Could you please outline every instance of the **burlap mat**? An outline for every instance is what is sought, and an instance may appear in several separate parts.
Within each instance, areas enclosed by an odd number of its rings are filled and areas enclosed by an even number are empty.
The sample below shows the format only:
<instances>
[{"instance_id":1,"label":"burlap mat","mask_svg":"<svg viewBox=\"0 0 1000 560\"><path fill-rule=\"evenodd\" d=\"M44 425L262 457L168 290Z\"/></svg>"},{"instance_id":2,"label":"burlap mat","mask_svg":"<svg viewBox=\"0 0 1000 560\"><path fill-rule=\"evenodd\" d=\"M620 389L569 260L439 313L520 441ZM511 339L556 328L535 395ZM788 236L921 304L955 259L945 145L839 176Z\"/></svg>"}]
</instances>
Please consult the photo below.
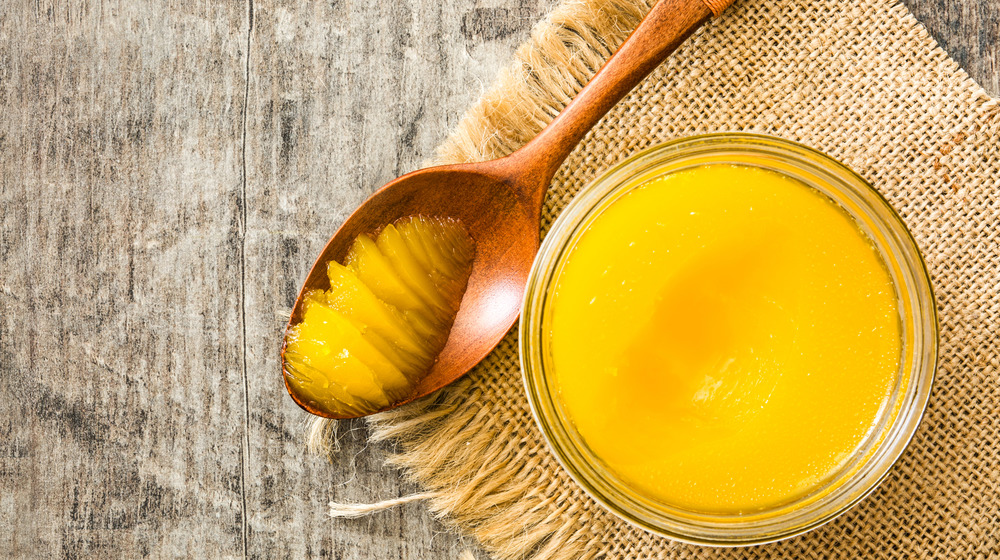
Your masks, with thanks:
<instances>
[{"instance_id":1,"label":"burlap mat","mask_svg":"<svg viewBox=\"0 0 1000 560\"><path fill-rule=\"evenodd\" d=\"M545 215L546 226L575 193L608 167L649 146L677 137L716 131L749 130L790 138L831 154L870 180L901 214L922 249L933 279L941 318L941 357L928 411L910 447L879 490L846 515L809 534L776 544L740 549L714 549L679 544L636 529L603 510L576 486L552 457L534 425L522 387L514 332L465 380L424 401L374 418L374 439L396 441L401 452L392 460L428 491L430 509L477 539L498 558L652 558L755 557L833 558L910 557L1000 558L1000 361L998 356L1000 237L1000 108L934 42L905 8L881 0L867 0L848 5L838 1L742 1L702 30L604 119L563 166L549 192ZM439 162L479 160L508 153L536 134L582 86L649 8L645 0L569 0L540 25L493 90L468 112L459 128L440 149Z\"/></svg>"}]
</instances>

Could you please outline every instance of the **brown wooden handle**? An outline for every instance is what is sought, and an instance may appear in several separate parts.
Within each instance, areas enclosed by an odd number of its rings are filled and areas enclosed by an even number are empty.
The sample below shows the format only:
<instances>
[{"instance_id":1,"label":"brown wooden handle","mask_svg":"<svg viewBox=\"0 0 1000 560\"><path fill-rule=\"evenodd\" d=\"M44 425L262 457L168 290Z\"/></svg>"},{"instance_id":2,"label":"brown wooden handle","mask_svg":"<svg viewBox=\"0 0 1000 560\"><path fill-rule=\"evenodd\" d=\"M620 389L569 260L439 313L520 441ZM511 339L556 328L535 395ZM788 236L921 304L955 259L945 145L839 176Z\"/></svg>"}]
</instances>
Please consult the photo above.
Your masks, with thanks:
<instances>
[{"instance_id":1,"label":"brown wooden handle","mask_svg":"<svg viewBox=\"0 0 1000 560\"><path fill-rule=\"evenodd\" d=\"M614 106L672 53L679 45L708 19L725 9L734 0L661 0L650 11L612 57L606 62L590 81L553 121L548 124L538 135L510 157L518 162L519 176L515 181L525 189L531 189L530 195L540 203L547 188L558 168L587 132Z\"/></svg>"}]
</instances>

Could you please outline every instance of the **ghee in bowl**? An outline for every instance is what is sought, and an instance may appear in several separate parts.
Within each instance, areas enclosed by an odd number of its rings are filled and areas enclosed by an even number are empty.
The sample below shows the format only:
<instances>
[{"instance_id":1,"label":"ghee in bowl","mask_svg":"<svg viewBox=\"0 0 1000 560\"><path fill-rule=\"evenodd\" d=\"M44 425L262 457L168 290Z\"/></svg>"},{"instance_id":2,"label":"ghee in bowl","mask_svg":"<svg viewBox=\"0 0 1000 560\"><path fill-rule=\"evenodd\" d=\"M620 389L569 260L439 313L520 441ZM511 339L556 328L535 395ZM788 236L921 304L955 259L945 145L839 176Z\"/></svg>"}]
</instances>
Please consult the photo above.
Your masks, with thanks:
<instances>
[{"instance_id":1,"label":"ghee in bowl","mask_svg":"<svg viewBox=\"0 0 1000 560\"><path fill-rule=\"evenodd\" d=\"M929 393L937 341L933 300L924 267L912 239L888 205L859 177L827 157L799 145L768 137L730 134L691 138L652 149L613 169L578 196L549 232L529 281L521 327L522 362L532 410L552 448L572 476L599 501L624 518L650 530L682 540L713 544L764 543L805 531L841 513L871 490L888 470L914 432Z\"/></svg>"}]
</instances>

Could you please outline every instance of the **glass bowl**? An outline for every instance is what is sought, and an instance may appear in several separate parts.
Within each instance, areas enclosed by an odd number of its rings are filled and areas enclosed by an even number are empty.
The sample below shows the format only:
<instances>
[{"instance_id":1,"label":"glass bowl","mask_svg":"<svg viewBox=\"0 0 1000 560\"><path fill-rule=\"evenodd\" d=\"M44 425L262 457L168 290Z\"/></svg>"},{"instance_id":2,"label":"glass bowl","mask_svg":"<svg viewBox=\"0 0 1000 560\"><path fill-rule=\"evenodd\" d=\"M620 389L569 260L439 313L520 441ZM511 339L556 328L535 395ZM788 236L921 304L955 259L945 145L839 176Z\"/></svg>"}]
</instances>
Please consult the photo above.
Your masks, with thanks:
<instances>
[{"instance_id":1,"label":"glass bowl","mask_svg":"<svg viewBox=\"0 0 1000 560\"><path fill-rule=\"evenodd\" d=\"M938 348L938 326L932 289L926 268L914 240L890 205L861 177L832 158L805 146L775 137L743 133L721 133L679 139L645 150L607 171L575 197L552 226L540 248L529 277L520 324L520 355L524 381L534 417L549 445L567 472L590 496L623 519L649 531L684 542L724 546L760 544L779 540L811 530L846 512L876 488L905 449L920 421L931 390ZM901 365L895 385L870 434L848 463L809 493L783 505L749 514L708 514L686 511L654 500L633 490L591 452L562 408L551 376L545 375L551 361L546 333L551 319L547 308L552 286L570 249L600 213L629 190L667 173L712 163L728 163L755 166L787 175L823 193L849 214L874 244L890 274L896 292L902 339Z\"/></svg>"}]
</instances>

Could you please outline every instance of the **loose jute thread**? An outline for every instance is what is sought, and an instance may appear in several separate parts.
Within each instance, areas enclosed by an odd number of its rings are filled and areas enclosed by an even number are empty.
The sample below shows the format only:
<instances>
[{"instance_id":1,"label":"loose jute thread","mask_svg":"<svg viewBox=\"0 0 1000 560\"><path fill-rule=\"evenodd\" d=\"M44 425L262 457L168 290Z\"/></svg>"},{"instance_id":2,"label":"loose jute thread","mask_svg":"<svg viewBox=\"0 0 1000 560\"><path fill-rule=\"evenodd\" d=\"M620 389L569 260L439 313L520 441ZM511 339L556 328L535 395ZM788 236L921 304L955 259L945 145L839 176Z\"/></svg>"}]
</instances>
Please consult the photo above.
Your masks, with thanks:
<instances>
[{"instance_id":1,"label":"loose jute thread","mask_svg":"<svg viewBox=\"0 0 1000 560\"><path fill-rule=\"evenodd\" d=\"M701 30L600 122L558 172L545 202L543 230L577 191L613 164L662 141L698 133L741 130L775 134L827 152L867 178L902 216L926 257L939 306L942 349L935 386L925 418L906 453L879 489L844 516L809 534L771 545L738 549L712 549L681 544L638 530L605 511L574 484L550 454L533 423L522 389L514 331L466 378L421 401L370 418L371 441L392 442L398 451L389 460L426 492L370 505L331 505L331 515L352 516L419 499L451 526L475 538L499 559L688 558L942 558L996 558L1000 552L1000 310L1000 140L1000 111L997 103L957 67L904 8L882 0L741 1ZM646 0L566 0L537 28L493 87L468 113L440 148L435 163L478 161L508 154L534 136L575 95L650 8ZM330 448L330 423L320 422L312 432L314 444Z\"/></svg>"}]
</instances>

